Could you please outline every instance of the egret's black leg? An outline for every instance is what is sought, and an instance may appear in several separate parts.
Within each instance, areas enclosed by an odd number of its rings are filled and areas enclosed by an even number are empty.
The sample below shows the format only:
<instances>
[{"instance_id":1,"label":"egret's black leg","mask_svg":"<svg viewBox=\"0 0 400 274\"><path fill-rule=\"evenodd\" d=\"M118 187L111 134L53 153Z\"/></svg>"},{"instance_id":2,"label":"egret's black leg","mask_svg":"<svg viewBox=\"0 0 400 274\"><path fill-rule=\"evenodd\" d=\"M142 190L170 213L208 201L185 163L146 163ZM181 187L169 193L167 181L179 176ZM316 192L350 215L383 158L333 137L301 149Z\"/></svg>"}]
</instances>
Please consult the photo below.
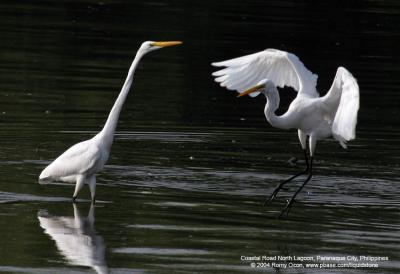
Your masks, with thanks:
<instances>
[{"instance_id":1,"label":"egret's black leg","mask_svg":"<svg viewBox=\"0 0 400 274\"><path fill-rule=\"evenodd\" d=\"M303 149L306 163L306 168L302 171L296 174L284 181L279 184L275 189L269 198L264 202L264 206L268 204L273 201L273 200L285 184L291 181L301 175L306 174L309 170L309 163L306 149Z\"/></svg>"},{"instance_id":2,"label":"egret's black leg","mask_svg":"<svg viewBox=\"0 0 400 274\"><path fill-rule=\"evenodd\" d=\"M310 180L312 176L312 168L313 158L311 155L310 160L310 167L309 174L305 181L304 182L291 198L288 202L286 206L282 211L280 215L280 218L284 216L284 215L288 216L290 210L295 200L295 198L300 192L304 187Z\"/></svg>"}]
</instances>

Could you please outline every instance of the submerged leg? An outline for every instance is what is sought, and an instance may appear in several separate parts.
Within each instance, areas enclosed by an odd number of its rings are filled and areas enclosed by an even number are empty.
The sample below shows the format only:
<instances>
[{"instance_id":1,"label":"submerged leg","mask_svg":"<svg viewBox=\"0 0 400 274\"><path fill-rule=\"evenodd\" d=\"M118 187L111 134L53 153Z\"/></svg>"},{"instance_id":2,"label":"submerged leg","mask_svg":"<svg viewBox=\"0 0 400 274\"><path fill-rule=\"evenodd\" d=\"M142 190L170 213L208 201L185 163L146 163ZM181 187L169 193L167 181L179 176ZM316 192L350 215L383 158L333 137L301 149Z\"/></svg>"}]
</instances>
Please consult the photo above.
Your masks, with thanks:
<instances>
[{"instance_id":1,"label":"submerged leg","mask_svg":"<svg viewBox=\"0 0 400 274\"><path fill-rule=\"evenodd\" d=\"M76 199L79 192L82 188L83 187L85 182L84 181L84 177L82 176L78 176L76 182L75 189L72 200L74 203Z\"/></svg>"},{"instance_id":2,"label":"submerged leg","mask_svg":"<svg viewBox=\"0 0 400 274\"><path fill-rule=\"evenodd\" d=\"M310 158L309 173L306 179L300 187L291 198L288 202L286 206L282 211L280 215L280 218L284 216L284 215L288 216L290 210L294 202L296 197L301 191L304 187L310 180L312 177L313 158L316 145L316 140L315 136L310 136L310 141L309 139L310 147Z\"/></svg>"},{"instance_id":3,"label":"submerged leg","mask_svg":"<svg viewBox=\"0 0 400 274\"><path fill-rule=\"evenodd\" d=\"M310 168L309 173L306 179L303 183L291 198L288 202L286 206L282 211L280 215L280 217L283 217L285 215L287 216L294 202L296 197L301 191L304 187L310 180L312 176L312 169L313 157L311 157L310 160Z\"/></svg>"},{"instance_id":4,"label":"submerged leg","mask_svg":"<svg viewBox=\"0 0 400 274\"><path fill-rule=\"evenodd\" d=\"M74 227L77 228L83 228L84 226L83 216L81 216L80 212L77 205L74 203L73 202L74 214Z\"/></svg>"},{"instance_id":5,"label":"submerged leg","mask_svg":"<svg viewBox=\"0 0 400 274\"><path fill-rule=\"evenodd\" d=\"M271 195L264 203L264 205L266 205L273 201L276 196L285 184L291 181L301 175L306 174L309 170L309 163L306 149L303 149L306 163L306 168L302 171L294 175L286 180L281 182L275 189Z\"/></svg>"},{"instance_id":6,"label":"submerged leg","mask_svg":"<svg viewBox=\"0 0 400 274\"><path fill-rule=\"evenodd\" d=\"M92 225L90 226L93 226L95 221L95 205L92 203L91 203L88 215L88 219L90 224Z\"/></svg>"}]
</instances>

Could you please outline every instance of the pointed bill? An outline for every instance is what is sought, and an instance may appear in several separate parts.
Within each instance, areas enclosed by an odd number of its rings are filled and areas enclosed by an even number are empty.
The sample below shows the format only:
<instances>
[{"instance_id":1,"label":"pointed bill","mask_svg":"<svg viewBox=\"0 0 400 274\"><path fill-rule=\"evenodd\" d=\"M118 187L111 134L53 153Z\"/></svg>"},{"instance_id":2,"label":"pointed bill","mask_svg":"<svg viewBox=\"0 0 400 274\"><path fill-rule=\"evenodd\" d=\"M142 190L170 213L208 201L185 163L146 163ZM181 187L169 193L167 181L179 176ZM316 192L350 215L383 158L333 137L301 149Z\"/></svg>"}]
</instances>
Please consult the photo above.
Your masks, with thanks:
<instances>
[{"instance_id":1,"label":"pointed bill","mask_svg":"<svg viewBox=\"0 0 400 274\"><path fill-rule=\"evenodd\" d=\"M182 41L156 41L158 42L153 42L153 46L163 47L167 47L172 46L179 45L183 43Z\"/></svg>"},{"instance_id":2,"label":"pointed bill","mask_svg":"<svg viewBox=\"0 0 400 274\"><path fill-rule=\"evenodd\" d=\"M236 97L241 97L252 93L255 92L256 92L261 89L265 87L265 84L259 84L261 85L257 85L247 90L242 93L241 93Z\"/></svg>"}]
</instances>

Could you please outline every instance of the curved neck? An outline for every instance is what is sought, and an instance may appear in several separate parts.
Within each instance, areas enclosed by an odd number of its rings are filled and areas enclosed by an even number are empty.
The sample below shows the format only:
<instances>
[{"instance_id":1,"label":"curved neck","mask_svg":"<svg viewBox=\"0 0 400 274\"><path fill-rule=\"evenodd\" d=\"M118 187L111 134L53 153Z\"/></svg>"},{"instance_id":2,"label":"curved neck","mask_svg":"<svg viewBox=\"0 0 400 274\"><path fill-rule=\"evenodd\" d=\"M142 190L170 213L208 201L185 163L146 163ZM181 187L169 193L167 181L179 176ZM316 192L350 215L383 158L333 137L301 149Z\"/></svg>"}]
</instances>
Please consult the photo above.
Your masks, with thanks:
<instances>
[{"instance_id":1,"label":"curved neck","mask_svg":"<svg viewBox=\"0 0 400 274\"><path fill-rule=\"evenodd\" d=\"M107 144L110 148L114 139L114 135L118 121L121 110L128 94L133 81L133 76L136 69L140 60L144 54L139 50L136 55L129 69L127 77L121 90L110 112L107 120L102 130L98 135L102 140L102 142Z\"/></svg>"},{"instance_id":2,"label":"curved neck","mask_svg":"<svg viewBox=\"0 0 400 274\"><path fill-rule=\"evenodd\" d=\"M264 110L265 116L267 120L272 126L278 128L286 129L290 128L286 125L285 120L282 116L277 116L275 113L279 106L280 100L279 93L275 86L274 88L270 88L267 92L263 92L267 99L267 102Z\"/></svg>"}]
</instances>

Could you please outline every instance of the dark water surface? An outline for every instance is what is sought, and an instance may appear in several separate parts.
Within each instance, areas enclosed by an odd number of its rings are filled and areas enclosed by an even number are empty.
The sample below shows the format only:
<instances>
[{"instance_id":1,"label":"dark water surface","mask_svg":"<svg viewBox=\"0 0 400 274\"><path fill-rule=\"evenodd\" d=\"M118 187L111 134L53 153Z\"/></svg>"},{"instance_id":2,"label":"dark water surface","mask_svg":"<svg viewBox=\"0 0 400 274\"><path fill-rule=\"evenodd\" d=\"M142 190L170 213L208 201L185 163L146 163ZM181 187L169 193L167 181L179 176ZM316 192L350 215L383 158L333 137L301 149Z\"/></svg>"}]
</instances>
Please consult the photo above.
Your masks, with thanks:
<instances>
[{"instance_id":1,"label":"dark water surface","mask_svg":"<svg viewBox=\"0 0 400 274\"><path fill-rule=\"evenodd\" d=\"M399 189L400 107L398 44L400 21L400 4L396 1L290 1L195 1L10 1L2 1L0 7L0 273L242 273L254 271L280 273L400 273L400 242ZM263 201L279 182L302 168L303 164L296 131L276 130L267 124L263 115L264 98L236 98L235 94L218 87L212 80L210 63L258 51L268 47L282 49L296 53L310 70L319 74L318 88L322 94L328 89L339 64L348 68L359 81L361 97L357 138L345 151L333 139L318 143L314 178L299 196L289 218L281 220L276 217L300 182L294 183L268 207L262 207ZM101 128L118 93L137 49L143 40L179 40L186 42L183 46L165 49L146 55L136 73L133 88L123 109L109 162L98 178L97 194L99 201L94 208L90 208L88 188L81 192L77 206L70 202L74 186L66 184L39 185L36 181L41 170L69 146L92 136ZM254 270L241 256L264 256L371 256L388 257L389 261L380 261L378 268L346 269L262 268ZM290 89L281 91L282 113L295 95ZM297 156L299 161L288 161Z\"/></svg>"}]
</instances>

